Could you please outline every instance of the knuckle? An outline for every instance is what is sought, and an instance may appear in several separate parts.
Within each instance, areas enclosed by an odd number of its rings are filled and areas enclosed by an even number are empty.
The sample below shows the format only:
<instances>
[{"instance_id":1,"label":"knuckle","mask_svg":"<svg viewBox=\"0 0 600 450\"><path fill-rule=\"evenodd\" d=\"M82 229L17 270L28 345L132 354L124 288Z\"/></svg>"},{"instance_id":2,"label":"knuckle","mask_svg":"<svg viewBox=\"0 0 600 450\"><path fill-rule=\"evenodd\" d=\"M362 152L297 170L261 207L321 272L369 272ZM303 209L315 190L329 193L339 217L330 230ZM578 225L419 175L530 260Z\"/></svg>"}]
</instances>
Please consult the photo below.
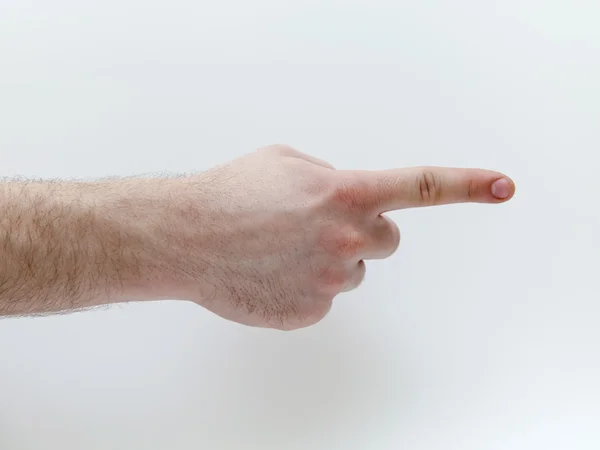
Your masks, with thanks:
<instances>
[{"instance_id":1,"label":"knuckle","mask_svg":"<svg viewBox=\"0 0 600 450\"><path fill-rule=\"evenodd\" d=\"M385 216L381 216L371 236L371 241L367 252L371 257L373 259L383 259L388 257L395 253L400 244L401 238L401 233L396 223L392 220Z\"/></svg>"},{"instance_id":2,"label":"knuckle","mask_svg":"<svg viewBox=\"0 0 600 450\"><path fill-rule=\"evenodd\" d=\"M364 250L368 243L368 236L364 233L350 226L333 222L322 228L318 242L319 247L331 258L337 259L340 258L353 258L360 252Z\"/></svg>"},{"instance_id":3,"label":"knuckle","mask_svg":"<svg viewBox=\"0 0 600 450\"><path fill-rule=\"evenodd\" d=\"M356 273L353 278L350 282L346 290L350 290L355 289L361 285L364 280L366 273L366 264L363 262L361 262Z\"/></svg>"},{"instance_id":4,"label":"knuckle","mask_svg":"<svg viewBox=\"0 0 600 450\"><path fill-rule=\"evenodd\" d=\"M344 180L333 186L332 193L332 198L335 204L351 210L364 211L367 207L367 194L368 190L363 182L356 180Z\"/></svg>"},{"instance_id":5,"label":"knuckle","mask_svg":"<svg viewBox=\"0 0 600 450\"><path fill-rule=\"evenodd\" d=\"M313 325L319 322L328 314L331 309L332 305L332 299L324 301L314 301L313 307L311 311L303 320L304 325L307 326Z\"/></svg>"},{"instance_id":6,"label":"knuckle","mask_svg":"<svg viewBox=\"0 0 600 450\"><path fill-rule=\"evenodd\" d=\"M425 205L434 205L438 202L441 195L441 183L438 176L436 176L431 170L425 170L418 175L417 182L419 190L421 203Z\"/></svg>"},{"instance_id":7,"label":"knuckle","mask_svg":"<svg viewBox=\"0 0 600 450\"><path fill-rule=\"evenodd\" d=\"M357 278L356 288L357 287L364 281L366 274L366 264L362 260L360 264L359 274Z\"/></svg>"},{"instance_id":8,"label":"knuckle","mask_svg":"<svg viewBox=\"0 0 600 450\"><path fill-rule=\"evenodd\" d=\"M366 244L366 239L361 233L354 231L342 234L338 237L336 241L335 250L336 256L344 258L354 258L365 248Z\"/></svg>"},{"instance_id":9,"label":"knuckle","mask_svg":"<svg viewBox=\"0 0 600 450\"><path fill-rule=\"evenodd\" d=\"M390 255L396 252L400 245L401 239L401 234L399 229L397 225L392 223L390 227Z\"/></svg>"},{"instance_id":10,"label":"knuckle","mask_svg":"<svg viewBox=\"0 0 600 450\"><path fill-rule=\"evenodd\" d=\"M473 201L477 199L479 197L478 192L478 190L473 179L470 179L468 185L468 189L467 196L469 201Z\"/></svg>"},{"instance_id":11,"label":"knuckle","mask_svg":"<svg viewBox=\"0 0 600 450\"><path fill-rule=\"evenodd\" d=\"M336 293L339 292L346 282L346 274L342 272L342 271L332 267L329 267L322 270L319 276L317 293L330 297Z\"/></svg>"}]
</instances>

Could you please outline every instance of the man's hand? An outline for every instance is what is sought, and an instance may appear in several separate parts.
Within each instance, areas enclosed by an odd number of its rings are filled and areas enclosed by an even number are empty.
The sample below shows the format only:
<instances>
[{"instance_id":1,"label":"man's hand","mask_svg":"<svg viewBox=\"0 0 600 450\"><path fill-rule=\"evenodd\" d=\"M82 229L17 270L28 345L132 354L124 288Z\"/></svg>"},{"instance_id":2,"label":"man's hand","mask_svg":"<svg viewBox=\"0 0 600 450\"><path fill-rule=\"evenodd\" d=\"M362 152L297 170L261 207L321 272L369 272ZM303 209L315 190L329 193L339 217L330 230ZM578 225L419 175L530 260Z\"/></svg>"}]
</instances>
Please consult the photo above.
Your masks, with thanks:
<instances>
[{"instance_id":1,"label":"man's hand","mask_svg":"<svg viewBox=\"0 0 600 450\"><path fill-rule=\"evenodd\" d=\"M389 257L397 248L401 239L398 227L382 213L390 210L464 202L500 203L509 199L514 193L514 183L502 174L490 171L426 167L373 172L365 171L337 171L329 164L285 146L270 146L198 176L195 180L201 188L196 189L190 180L182 180L173 206L179 213L167 218L171 232L180 239L182 256L179 268L189 273L189 279L178 283L188 286L181 296L196 302L225 318L249 325L289 329L307 326L318 322L331 308L333 298L339 293L358 287L365 274L365 260ZM196 240L194 233L203 235ZM181 230L190 234L186 238Z\"/></svg>"},{"instance_id":2,"label":"man's hand","mask_svg":"<svg viewBox=\"0 0 600 450\"><path fill-rule=\"evenodd\" d=\"M0 315L54 311L122 301L149 299L177 299L193 301L223 317L245 324L289 330L314 324L324 317L338 293L358 287L365 274L365 260L389 257L397 248L401 239L397 226L381 213L397 209L465 202L500 203L513 197L514 183L500 173L481 170L426 167L375 171L337 171L327 163L285 146L271 146L195 176L163 179L138 179L54 185L52 192L42 183L20 188L18 197L14 186L5 187L0 205L4 215L0 231L5 250L0 267ZM37 203L34 212L19 215L20 224L12 220L20 202Z\"/></svg>"}]
</instances>

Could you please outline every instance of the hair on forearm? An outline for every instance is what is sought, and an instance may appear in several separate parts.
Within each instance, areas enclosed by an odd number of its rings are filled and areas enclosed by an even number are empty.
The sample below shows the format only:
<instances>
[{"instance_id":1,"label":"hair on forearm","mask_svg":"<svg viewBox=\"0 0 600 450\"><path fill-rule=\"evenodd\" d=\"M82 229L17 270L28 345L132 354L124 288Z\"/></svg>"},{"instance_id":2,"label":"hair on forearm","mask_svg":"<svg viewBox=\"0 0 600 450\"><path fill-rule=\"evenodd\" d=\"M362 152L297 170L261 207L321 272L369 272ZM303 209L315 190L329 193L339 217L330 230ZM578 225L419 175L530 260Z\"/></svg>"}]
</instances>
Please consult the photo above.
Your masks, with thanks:
<instances>
[{"instance_id":1,"label":"hair on forearm","mask_svg":"<svg viewBox=\"0 0 600 450\"><path fill-rule=\"evenodd\" d=\"M102 249L101 242L93 238L94 209L82 207L74 190L65 192L66 187L63 183L54 181L46 182L20 180L0 183L0 315L42 314L59 311L74 310L89 306L92 295L97 295L100 284L98 278L102 276L102 265L98 258Z\"/></svg>"}]
</instances>

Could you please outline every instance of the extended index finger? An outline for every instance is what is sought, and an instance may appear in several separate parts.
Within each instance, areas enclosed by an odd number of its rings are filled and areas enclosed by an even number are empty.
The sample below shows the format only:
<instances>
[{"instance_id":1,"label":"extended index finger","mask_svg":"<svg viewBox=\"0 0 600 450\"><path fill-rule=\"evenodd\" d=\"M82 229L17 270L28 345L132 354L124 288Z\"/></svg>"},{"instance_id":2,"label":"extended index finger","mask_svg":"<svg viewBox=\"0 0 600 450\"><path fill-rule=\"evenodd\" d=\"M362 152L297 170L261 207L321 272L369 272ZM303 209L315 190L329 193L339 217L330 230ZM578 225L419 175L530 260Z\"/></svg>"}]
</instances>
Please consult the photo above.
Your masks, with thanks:
<instances>
[{"instance_id":1,"label":"extended index finger","mask_svg":"<svg viewBox=\"0 0 600 450\"><path fill-rule=\"evenodd\" d=\"M371 199L380 213L392 210L408 208L472 202L479 203L503 203L514 196L515 188L514 182L500 172L478 169L451 168L439 167L414 167L377 171L368 171L354 172L358 177L363 179L365 188L370 192L365 192L366 196Z\"/></svg>"}]
</instances>

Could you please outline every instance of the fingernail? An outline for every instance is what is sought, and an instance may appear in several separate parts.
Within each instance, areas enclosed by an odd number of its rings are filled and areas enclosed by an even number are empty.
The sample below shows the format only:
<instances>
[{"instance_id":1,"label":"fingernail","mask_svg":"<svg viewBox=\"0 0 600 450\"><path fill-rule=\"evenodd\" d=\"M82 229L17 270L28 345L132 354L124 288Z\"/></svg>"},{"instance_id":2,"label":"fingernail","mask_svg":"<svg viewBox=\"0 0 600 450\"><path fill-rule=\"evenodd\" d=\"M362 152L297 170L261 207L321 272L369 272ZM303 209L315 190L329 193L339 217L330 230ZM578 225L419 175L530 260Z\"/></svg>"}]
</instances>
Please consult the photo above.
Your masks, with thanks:
<instances>
[{"instance_id":1,"label":"fingernail","mask_svg":"<svg viewBox=\"0 0 600 450\"><path fill-rule=\"evenodd\" d=\"M506 178L503 178L496 181L492 184L491 189L493 196L499 199L505 199L510 196L511 192L510 184Z\"/></svg>"}]
</instances>

